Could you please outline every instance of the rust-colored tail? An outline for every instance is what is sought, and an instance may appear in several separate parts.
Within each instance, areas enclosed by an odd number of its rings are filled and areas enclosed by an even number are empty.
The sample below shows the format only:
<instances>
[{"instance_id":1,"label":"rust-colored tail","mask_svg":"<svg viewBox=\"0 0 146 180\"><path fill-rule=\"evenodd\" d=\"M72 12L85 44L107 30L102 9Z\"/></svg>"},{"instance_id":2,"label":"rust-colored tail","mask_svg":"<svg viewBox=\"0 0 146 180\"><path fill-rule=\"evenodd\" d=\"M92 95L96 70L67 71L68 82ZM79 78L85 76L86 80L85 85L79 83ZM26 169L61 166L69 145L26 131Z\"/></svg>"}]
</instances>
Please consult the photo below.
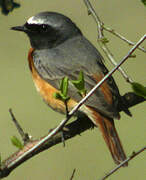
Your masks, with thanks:
<instances>
[{"instance_id":1,"label":"rust-colored tail","mask_svg":"<svg viewBox=\"0 0 146 180\"><path fill-rule=\"evenodd\" d=\"M117 132L115 128L114 122L113 119L109 119L102 116L97 112L94 110L93 112L92 110L94 121L95 119L94 124L96 124L98 126L107 145L109 149L113 159L116 164L118 164L125 160L126 158L126 156L121 143ZM128 164L128 163L124 165L125 166L129 165Z\"/></svg>"}]
</instances>

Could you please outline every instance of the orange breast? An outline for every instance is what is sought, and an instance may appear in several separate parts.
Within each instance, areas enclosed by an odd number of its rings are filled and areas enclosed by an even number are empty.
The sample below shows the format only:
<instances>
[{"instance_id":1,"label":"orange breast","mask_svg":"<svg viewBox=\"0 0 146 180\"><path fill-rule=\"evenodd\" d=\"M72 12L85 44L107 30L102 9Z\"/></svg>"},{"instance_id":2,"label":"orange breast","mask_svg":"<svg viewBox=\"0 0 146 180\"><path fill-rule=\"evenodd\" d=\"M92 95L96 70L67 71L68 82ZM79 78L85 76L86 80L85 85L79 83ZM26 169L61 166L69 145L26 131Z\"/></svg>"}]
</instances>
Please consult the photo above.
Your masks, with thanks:
<instances>
[{"instance_id":1,"label":"orange breast","mask_svg":"<svg viewBox=\"0 0 146 180\"><path fill-rule=\"evenodd\" d=\"M64 113L65 113L65 107L64 102L63 102L60 100L53 97L53 96L55 92L59 92L59 90L58 90L52 86L47 82L41 78L39 74L37 72L34 66L32 54L34 50L34 49L31 48L28 55L28 60L30 69L32 73L32 77L36 87L38 91L47 104L53 109L59 112ZM78 103L72 99L71 98L68 102L68 109L70 110Z\"/></svg>"}]
</instances>

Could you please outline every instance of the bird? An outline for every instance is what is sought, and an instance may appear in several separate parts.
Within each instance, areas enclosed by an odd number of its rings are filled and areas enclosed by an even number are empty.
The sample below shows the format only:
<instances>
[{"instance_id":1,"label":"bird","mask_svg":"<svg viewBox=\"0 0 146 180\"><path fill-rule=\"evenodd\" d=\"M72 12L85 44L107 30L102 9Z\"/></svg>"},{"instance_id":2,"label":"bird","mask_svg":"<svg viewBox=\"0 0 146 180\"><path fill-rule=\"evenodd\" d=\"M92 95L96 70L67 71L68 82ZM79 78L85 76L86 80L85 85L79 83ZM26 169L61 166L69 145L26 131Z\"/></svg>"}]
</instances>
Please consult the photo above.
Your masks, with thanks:
<instances>
[{"instance_id":1,"label":"bird","mask_svg":"<svg viewBox=\"0 0 146 180\"><path fill-rule=\"evenodd\" d=\"M82 70L84 77L85 88L88 93L108 72L108 70L104 64L104 59L97 49L83 34L77 25L69 18L61 13L45 11L46 12L41 12L29 18L26 23L20 26L11 27L12 30L24 32L28 37L30 41L31 47L28 54L28 62L32 77L37 90L49 107L58 112L65 114L66 110L65 103L61 100L54 97L54 93L60 92L60 82L64 77L68 77L70 80L74 80L78 79L79 74ZM112 76L103 83L78 111L77 116L79 114L83 114L89 118L99 129L115 163L119 164L127 158L115 126L114 119L120 119L120 115L118 109L118 103L128 115L130 112L123 101L115 81ZM73 109L82 98L73 84L69 80L68 91L68 95L70 98L67 103L68 110ZM128 166L127 162L124 166Z\"/></svg>"}]
</instances>

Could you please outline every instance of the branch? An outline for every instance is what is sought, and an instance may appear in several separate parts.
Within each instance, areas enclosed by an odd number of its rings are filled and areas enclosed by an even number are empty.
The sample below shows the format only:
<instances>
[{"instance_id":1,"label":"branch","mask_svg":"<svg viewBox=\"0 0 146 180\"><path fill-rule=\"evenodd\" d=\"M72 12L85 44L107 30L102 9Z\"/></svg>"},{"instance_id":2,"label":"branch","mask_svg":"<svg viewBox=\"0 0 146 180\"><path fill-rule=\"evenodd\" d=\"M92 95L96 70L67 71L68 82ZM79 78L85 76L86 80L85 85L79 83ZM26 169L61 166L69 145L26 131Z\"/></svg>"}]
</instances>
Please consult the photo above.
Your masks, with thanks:
<instances>
[{"instance_id":1,"label":"branch","mask_svg":"<svg viewBox=\"0 0 146 180\"><path fill-rule=\"evenodd\" d=\"M2 162L0 169L0 178L3 178L9 175L11 171L18 167L19 166L24 162L41 152L45 150L47 150L52 147L59 143L62 143L62 131L60 131L57 133L49 139L48 138L47 142L30 153L26 155L26 152L30 152L31 149L34 149L32 148L38 145L36 144L40 144L41 141L48 136L51 132L48 135L37 140L32 140L26 144L22 150L19 150L13 154L7 159ZM79 119L76 120L69 124L65 126L63 131L64 139L67 140L76 136L77 135L79 135L85 131L93 127L93 123L86 117L85 118Z\"/></svg>"},{"instance_id":2,"label":"branch","mask_svg":"<svg viewBox=\"0 0 146 180\"><path fill-rule=\"evenodd\" d=\"M41 140L36 140L32 141L30 138L30 141L25 145L23 149L18 151L11 156L1 164L0 169L0 178L8 176L9 173L23 162L25 161L36 154L37 154L42 151L60 142L60 136L63 137L60 135L59 135L64 126L69 130L64 132L64 139L68 139L92 127L93 124L88 120L85 124L85 117L82 123L82 120L76 122L75 124L76 121L65 126L65 125L68 121L74 114L85 102L95 91L98 88L118 69L128 58L142 42L146 39L146 35L145 34L127 54L120 62L117 66L116 66L108 73L104 77L88 94L69 112L67 117L54 129L46 136L40 139ZM77 127L76 125L77 123Z\"/></svg>"},{"instance_id":3,"label":"branch","mask_svg":"<svg viewBox=\"0 0 146 180\"><path fill-rule=\"evenodd\" d=\"M109 32L122 40L132 46L135 44L135 43L129 40L123 36L119 33L115 31L115 30L108 27L105 27L105 25L103 25L103 29L107 31L108 32ZM146 52L146 51L143 47L139 46L138 49L144 52L145 54Z\"/></svg>"},{"instance_id":4,"label":"branch","mask_svg":"<svg viewBox=\"0 0 146 180\"><path fill-rule=\"evenodd\" d=\"M12 111L12 109L9 109L10 114L12 118L12 120L16 127L25 145L29 140L30 140L30 138L28 134L24 132L22 128L16 119Z\"/></svg>"},{"instance_id":5,"label":"branch","mask_svg":"<svg viewBox=\"0 0 146 180\"><path fill-rule=\"evenodd\" d=\"M134 152L132 153L130 157L129 157L117 166L115 167L117 168L115 168L109 172L106 176L105 176L100 180L105 180L106 179L110 176L115 172L121 168L122 166L123 168L123 165L127 163L141 153L145 150L146 150L146 146L142 148L138 151L136 152Z\"/></svg>"},{"instance_id":6,"label":"branch","mask_svg":"<svg viewBox=\"0 0 146 180\"><path fill-rule=\"evenodd\" d=\"M113 56L109 49L103 40L104 39L105 39L103 31L103 22L102 22L97 14L94 9L89 0L84 0L84 2L87 8L89 16L91 14L96 23L98 27L98 40L100 41L98 41L101 48L104 52L107 57L114 66L118 65L117 64L116 61L115 61ZM128 76L124 70L120 67L118 70L120 71L122 75L126 80L128 82L133 82Z\"/></svg>"},{"instance_id":7,"label":"branch","mask_svg":"<svg viewBox=\"0 0 146 180\"><path fill-rule=\"evenodd\" d=\"M91 14L95 21L98 27L98 38L99 42L98 40L100 46L104 52L107 57L114 66L118 65L117 64L111 52L107 46L104 40L106 39L104 35L103 30L105 30L109 32L110 32L126 42L130 45L134 45L134 43L128 40L112 29L105 27L103 22L102 22L92 6L89 0L84 0L84 2L87 8L89 16ZM119 67L118 69L127 82L132 83L133 81L127 74L123 69L124 68ZM142 50L144 51L142 52L146 52L146 50L141 47L137 47Z\"/></svg>"}]
</instances>

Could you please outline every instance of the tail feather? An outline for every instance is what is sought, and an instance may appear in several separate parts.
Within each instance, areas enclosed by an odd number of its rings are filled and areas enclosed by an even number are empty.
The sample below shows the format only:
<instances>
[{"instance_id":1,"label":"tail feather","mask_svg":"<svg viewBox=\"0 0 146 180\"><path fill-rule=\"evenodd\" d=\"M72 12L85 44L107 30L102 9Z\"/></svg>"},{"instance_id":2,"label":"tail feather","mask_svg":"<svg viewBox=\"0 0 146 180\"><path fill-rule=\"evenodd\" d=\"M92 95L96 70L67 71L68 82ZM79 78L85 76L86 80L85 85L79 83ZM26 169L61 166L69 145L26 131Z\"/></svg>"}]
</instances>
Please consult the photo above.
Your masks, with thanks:
<instances>
[{"instance_id":1,"label":"tail feather","mask_svg":"<svg viewBox=\"0 0 146 180\"><path fill-rule=\"evenodd\" d=\"M93 116L92 121L94 118L94 124L98 126L107 145L114 161L117 165L118 164L125 160L126 158L125 152L124 151L120 140L117 132L115 127L113 119L110 119L102 116L97 112L94 110L92 113ZM129 165L127 164L129 163L125 164L123 165L125 166Z\"/></svg>"}]
</instances>

